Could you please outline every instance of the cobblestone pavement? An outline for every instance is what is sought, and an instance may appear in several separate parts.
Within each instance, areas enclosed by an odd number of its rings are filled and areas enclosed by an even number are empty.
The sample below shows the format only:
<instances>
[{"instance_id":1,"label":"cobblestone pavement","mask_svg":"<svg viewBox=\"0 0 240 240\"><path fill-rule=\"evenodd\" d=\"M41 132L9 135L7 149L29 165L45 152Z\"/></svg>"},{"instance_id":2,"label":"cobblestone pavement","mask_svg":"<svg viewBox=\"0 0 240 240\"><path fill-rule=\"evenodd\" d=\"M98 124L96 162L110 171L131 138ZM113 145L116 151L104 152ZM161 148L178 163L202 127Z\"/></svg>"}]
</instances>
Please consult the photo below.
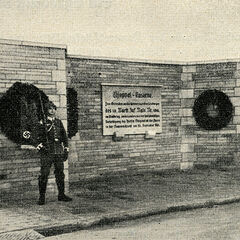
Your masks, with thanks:
<instances>
[{"instance_id":1,"label":"cobblestone pavement","mask_svg":"<svg viewBox=\"0 0 240 240\"><path fill-rule=\"evenodd\" d=\"M58 202L53 194L47 194L47 204L43 206L36 205L37 196L33 195L27 199L11 199L1 202L0 219L0 239L38 239L43 236L48 236L81 229L98 224L106 224L111 222L130 219L157 214L175 211L214 205L215 204L223 204L240 201L240 172L238 168L233 167L231 168L207 169L195 169L186 172L174 171L157 172L141 173L133 175L126 175L122 174L111 176L107 176L97 179L83 182L72 187L70 195L74 197L73 201L68 203ZM25 238L19 237L25 234Z\"/></svg>"},{"instance_id":2,"label":"cobblestone pavement","mask_svg":"<svg viewBox=\"0 0 240 240\"><path fill-rule=\"evenodd\" d=\"M33 228L39 226L39 223L43 223L44 222L46 223L50 221L50 217L34 213L25 213L20 209L16 209L16 207L13 208L5 209L1 209L0 212L0 217L1 221L0 226L0 233L8 232L13 231L19 230L27 228Z\"/></svg>"},{"instance_id":3,"label":"cobblestone pavement","mask_svg":"<svg viewBox=\"0 0 240 240\"><path fill-rule=\"evenodd\" d=\"M16 231L4 233L0 235L0 240L31 240L35 240L44 238L45 237L33 230L24 230L20 231Z\"/></svg>"}]
</instances>

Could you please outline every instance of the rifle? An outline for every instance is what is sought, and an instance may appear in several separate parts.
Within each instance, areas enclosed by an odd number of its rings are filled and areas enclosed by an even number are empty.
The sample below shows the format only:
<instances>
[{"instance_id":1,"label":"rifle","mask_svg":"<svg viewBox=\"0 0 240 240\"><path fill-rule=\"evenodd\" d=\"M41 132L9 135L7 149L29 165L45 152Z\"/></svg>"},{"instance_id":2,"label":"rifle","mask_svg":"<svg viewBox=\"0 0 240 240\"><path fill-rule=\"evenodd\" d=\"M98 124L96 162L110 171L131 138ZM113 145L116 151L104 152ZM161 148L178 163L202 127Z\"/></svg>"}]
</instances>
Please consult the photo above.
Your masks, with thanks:
<instances>
[{"instance_id":1,"label":"rifle","mask_svg":"<svg viewBox=\"0 0 240 240\"><path fill-rule=\"evenodd\" d=\"M42 98L40 93L39 92L39 97L41 109L43 120L42 118L44 129L45 137L47 146L46 147L47 151L49 148L49 141L47 132L46 118L44 110Z\"/></svg>"}]
</instances>

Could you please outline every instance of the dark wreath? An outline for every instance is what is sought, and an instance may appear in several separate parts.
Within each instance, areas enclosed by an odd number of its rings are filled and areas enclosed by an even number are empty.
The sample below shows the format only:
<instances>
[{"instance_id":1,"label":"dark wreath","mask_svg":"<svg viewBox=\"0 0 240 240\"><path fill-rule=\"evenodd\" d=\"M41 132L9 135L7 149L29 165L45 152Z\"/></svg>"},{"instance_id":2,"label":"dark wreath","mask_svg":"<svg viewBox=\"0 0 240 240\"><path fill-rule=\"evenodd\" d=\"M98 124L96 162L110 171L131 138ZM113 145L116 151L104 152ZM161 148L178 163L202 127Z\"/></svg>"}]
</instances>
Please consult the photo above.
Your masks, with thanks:
<instances>
[{"instance_id":1,"label":"dark wreath","mask_svg":"<svg viewBox=\"0 0 240 240\"><path fill-rule=\"evenodd\" d=\"M71 138L76 135L76 134L78 131L78 104L77 91L72 88L67 88L67 112L68 130L68 137Z\"/></svg>"},{"instance_id":2,"label":"dark wreath","mask_svg":"<svg viewBox=\"0 0 240 240\"><path fill-rule=\"evenodd\" d=\"M23 107L29 104L33 103L36 108L30 113L32 118L38 119L42 119L43 117L42 115L46 113L48 109L45 109L45 105L49 100L46 94L35 86L31 84L17 82L12 85L0 99L0 127L3 134L15 143L22 144L23 139L21 133L22 129L23 117L22 113ZM30 133L27 130L26 133Z\"/></svg>"},{"instance_id":3,"label":"dark wreath","mask_svg":"<svg viewBox=\"0 0 240 240\"><path fill-rule=\"evenodd\" d=\"M205 91L195 100L193 108L193 114L197 123L200 127L205 129L208 130L219 130L227 126L230 121L232 117L233 110L233 106L228 96L224 93L220 91L216 90L208 90L206 91Z\"/></svg>"}]
</instances>

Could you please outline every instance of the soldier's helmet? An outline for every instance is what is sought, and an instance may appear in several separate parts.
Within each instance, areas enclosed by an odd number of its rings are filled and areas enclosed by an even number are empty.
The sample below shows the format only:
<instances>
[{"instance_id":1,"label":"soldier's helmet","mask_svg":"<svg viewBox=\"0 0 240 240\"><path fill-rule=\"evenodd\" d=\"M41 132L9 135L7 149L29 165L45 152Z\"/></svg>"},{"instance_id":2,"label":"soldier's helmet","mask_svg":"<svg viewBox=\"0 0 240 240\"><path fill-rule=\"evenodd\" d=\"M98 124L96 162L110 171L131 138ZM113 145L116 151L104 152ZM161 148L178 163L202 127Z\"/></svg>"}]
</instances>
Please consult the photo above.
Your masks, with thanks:
<instances>
[{"instance_id":1,"label":"soldier's helmet","mask_svg":"<svg viewBox=\"0 0 240 240\"><path fill-rule=\"evenodd\" d=\"M54 108L56 111L57 108L55 104L51 101L49 101L48 103L47 101L46 108L47 109Z\"/></svg>"}]
</instances>

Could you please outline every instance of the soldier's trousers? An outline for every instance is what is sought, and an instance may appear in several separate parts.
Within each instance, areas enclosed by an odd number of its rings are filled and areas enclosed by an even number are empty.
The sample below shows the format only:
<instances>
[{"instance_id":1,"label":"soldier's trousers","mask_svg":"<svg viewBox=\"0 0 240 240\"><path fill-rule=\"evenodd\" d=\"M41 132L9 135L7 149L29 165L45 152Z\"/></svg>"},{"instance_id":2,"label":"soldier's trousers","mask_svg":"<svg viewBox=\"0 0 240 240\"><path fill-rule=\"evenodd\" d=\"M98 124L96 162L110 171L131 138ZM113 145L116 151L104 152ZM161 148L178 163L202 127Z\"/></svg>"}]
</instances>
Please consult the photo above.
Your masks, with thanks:
<instances>
[{"instance_id":1,"label":"soldier's trousers","mask_svg":"<svg viewBox=\"0 0 240 240\"><path fill-rule=\"evenodd\" d=\"M64 163L58 159L57 155L53 155L49 156L47 155L43 155L45 156L41 156L40 161L41 159L41 167L39 179L39 192L41 196L45 195L47 186L48 179L50 171L52 165L54 165L54 171L56 182L58 189L59 195L63 195L64 193L64 177L65 179L64 170Z\"/></svg>"}]
</instances>

